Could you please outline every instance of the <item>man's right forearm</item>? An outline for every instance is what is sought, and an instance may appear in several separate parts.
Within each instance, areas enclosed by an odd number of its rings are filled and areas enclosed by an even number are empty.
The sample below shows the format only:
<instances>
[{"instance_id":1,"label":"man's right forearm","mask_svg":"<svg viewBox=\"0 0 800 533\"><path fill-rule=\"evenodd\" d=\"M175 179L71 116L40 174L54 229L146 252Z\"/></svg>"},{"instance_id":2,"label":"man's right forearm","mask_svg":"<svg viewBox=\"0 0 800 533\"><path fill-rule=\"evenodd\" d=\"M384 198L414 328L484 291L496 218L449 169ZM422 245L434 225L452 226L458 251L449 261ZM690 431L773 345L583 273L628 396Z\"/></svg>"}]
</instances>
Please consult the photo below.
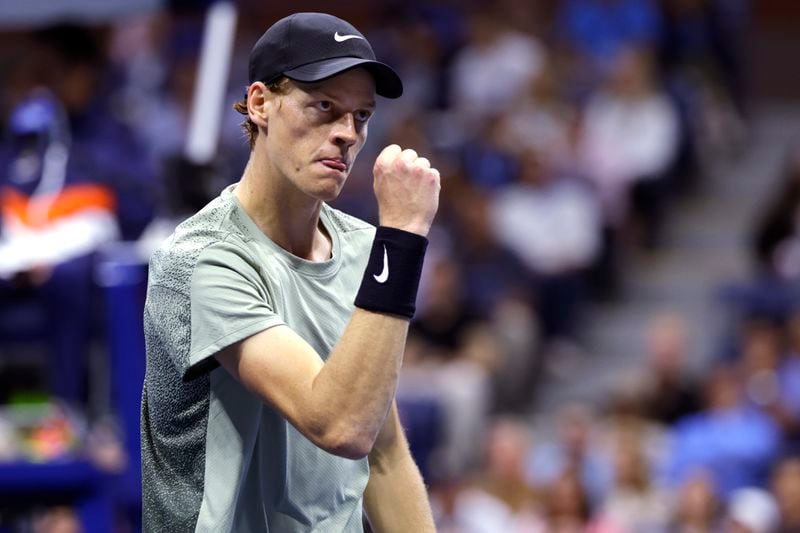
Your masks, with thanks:
<instances>
[{"instance_id":1,"label":"man's right forearm","mask_svg":"<svg viewBox=\"0 0 800 533\"><path fill-rule=\"evenodd\" d=\"M407 319L356 308L346 329L330 356L315 378L312 385L311 412L316 419L309 422L324 433L324 439L333 453L349 457L363 457L369 453L386 417L395 393L409 323Z\"/></svg>"}]
</instances>

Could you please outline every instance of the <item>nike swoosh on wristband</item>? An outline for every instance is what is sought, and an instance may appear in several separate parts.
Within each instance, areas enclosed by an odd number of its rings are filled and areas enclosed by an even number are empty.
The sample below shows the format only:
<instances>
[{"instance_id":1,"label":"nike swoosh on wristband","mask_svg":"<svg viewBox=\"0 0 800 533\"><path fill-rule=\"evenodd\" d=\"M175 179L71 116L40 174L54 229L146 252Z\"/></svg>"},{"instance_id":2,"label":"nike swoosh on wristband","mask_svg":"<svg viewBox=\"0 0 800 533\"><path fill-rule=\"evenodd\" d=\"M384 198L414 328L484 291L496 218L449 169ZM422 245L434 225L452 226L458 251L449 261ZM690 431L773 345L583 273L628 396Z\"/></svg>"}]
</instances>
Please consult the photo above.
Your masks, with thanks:
<instances>
[{"instance_id":1,"label":"nike swoosh on wristband","mask_svg":"<svg viewBox=\"0 0 800 533\"><path fill-rule=\"evenodd\" d=\"M340 35L339 36L338 31L334 34L334 39L338 42L342 42L347 41L347 40L356 38L357 39L364 39L364 38L358 35Z\"/></svg>"},{"instance_id":2,"label":"nike swoosh on wristband","mask_svg":"<svg viewBox=\"0 0 800 533\"><path fill-rule=\"evenodd\" d=\"M384 244L383 268L382 272L378 275L373 275L374 279L379 283L383 284L388 280L389 274L388 257L387 250Z\"/></svg>"}]
</instances>

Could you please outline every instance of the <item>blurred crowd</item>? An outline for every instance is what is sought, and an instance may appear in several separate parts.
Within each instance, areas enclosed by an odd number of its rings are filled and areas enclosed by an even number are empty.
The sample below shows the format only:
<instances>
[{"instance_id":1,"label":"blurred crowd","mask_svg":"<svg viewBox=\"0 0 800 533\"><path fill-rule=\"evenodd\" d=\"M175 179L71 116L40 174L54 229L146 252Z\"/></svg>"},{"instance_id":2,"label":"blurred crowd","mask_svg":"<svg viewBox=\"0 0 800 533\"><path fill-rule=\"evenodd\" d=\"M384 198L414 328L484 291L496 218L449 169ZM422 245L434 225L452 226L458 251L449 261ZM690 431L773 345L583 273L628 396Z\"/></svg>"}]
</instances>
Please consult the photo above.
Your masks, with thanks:
<instances>
[{"instance_id":1,"label":"blurred crowd","mask_svg":"<svg viewBox=\"0 0 800 533\"><path fill-rule=\"evenodd\" d=\"M441 531L598 532L787 532L800 530L800 479L798 378L798 330L800 315L796 310L781 323L754 313L737 324L737 354L727 353L702 373L688 372L690 351L687 341L691 326L678 315L665 313L652 318L642 348L642 366L620 376L615 391L599 404L568 404L554 414L554 429L508 413L481 417L470 435L461 435L459 441L431 453L429 478L435 480L432 491ZM446 470L456 456L466 460L457 468ZM446 453L450 462L434 457Z\"/></svg>"},{"instance_id":2,"label":"blurred crowd","mask_svg":"<svg viewBox=\"0 0 800 533\"><path fill-rule=\"evenodd\" d=\"M433 162L443 176L442 204L431 239L416 315L410 332L398 400L411 445L429 483L440 528L444 532L541 531L800 531L800 308L795 282L800 274L800 236L796 223L800 197L800 152L789 160L785 188L765 210L753 234L754 279L723 288L719 300L732 313L714 365L701 374L689 374L688 324L672 313L652 317L639 367L621 378L617 392L601 405L568 405L556 414L552 432L535 428L527 414L535 404L535 391L555 363L572 352L592 352L581 341L583 311L592 303L625 299L623 279L633 256L658 250L675 204L697 191L708 162L738 150L746 138L749 107L743 55L751 20L748 0L578 0L371 4L335 12L364 31L380 58L397 68L406 92L400 101L381 101L370 124L369 140L335 206L377 224L370 169L377 153L389 142L413 148ZM238 179L249 152L237 115L230 107L224 116L217 157L206 165L186 160L184 152L202 38L204 9L177 1L172 8L103 25L61 24L0 34L0 117L4 126L0 154L0 402L12 402L21 393L40 389L74 407L91 405L90 350L107 332L96 274L97 257L113 253L112 242L134 242L143 256L180 221ZM226 106L241 98L249 49L267 25L286 13L249 0L242 0ZM41 351L35 371L29 371L33 343Z\"/></svg>"}]
</instances>

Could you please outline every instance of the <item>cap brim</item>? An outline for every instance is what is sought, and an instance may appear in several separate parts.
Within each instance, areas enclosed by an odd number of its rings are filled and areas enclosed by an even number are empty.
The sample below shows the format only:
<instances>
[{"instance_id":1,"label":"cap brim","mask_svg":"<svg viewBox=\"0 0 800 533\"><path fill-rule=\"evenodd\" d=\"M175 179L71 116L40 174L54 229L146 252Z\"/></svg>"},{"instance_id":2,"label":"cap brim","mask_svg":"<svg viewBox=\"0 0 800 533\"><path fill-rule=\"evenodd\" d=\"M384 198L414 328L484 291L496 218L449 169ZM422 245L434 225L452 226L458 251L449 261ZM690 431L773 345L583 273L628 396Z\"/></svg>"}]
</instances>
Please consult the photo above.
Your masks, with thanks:
<instances>
[{"instance_id":1,"label":"cap brim","mask_svg":"<svg viewBox=\"0 0 800 533\"><path fill-rule=\"evenodd\" d=\"M320 81L356 67L363 67L371 73L375 81L377 94L387 98L399 98L403 92L402 81L392 68L385 64L377 61L359 58L347 57L327 59L307 64L285 72L284 75L291 79L302 82L313 82Z\"/></svg>"}]
</instances>

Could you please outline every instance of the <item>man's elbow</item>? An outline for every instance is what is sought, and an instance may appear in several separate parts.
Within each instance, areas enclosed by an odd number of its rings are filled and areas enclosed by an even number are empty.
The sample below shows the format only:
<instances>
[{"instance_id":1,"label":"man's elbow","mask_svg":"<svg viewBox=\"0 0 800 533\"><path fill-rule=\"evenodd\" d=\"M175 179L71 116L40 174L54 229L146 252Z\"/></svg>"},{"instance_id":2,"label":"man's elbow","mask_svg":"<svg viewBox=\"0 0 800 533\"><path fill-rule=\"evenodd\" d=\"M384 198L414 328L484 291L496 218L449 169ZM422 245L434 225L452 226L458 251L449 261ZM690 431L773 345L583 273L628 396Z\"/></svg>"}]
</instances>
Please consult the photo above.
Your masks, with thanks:
<instances>
[{"instance_id":1,"label":"man's elbow","mask_svg":"<svg viewBox=\"0 0 800 533\"><path fill-rule=\"evenodd\" d=\"M358 460L367 457L372 450L375 442L375 435L371 435L367 432L356 428L340 427L332 427L318 435L315 443L321 448L334 455L353 460Z\"/></svg>"}]
</instances>

